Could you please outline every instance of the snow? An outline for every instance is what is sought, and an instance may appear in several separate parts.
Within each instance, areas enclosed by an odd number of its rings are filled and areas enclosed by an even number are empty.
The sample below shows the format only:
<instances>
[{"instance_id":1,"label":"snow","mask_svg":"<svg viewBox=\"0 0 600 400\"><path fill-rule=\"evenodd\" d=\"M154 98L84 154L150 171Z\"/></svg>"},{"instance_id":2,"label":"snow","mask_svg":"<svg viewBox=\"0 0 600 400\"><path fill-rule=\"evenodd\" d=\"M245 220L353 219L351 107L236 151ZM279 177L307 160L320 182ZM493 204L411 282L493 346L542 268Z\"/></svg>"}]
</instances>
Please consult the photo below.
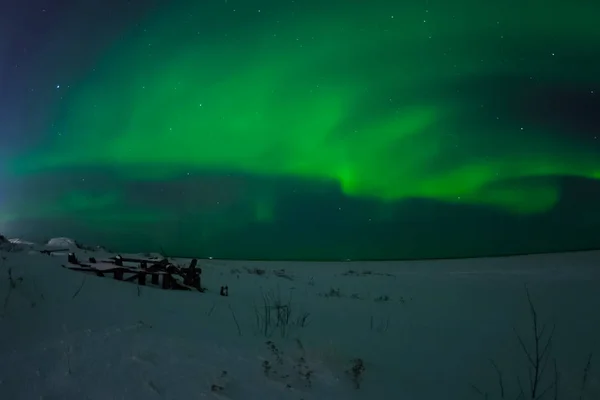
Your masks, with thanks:
<instances>
[{"instance_id":1,"label":"snow","mask_svg":"<svg viewBox=\"0 0 600 400\"><path fill-rule=\"evenodd\" d=\"M206 293L160 290L65 269L67 253L39 254L48 246L26 247L1 252L0 267L0 399L280 399L285 400L336 399L481 399L471 385L490 393L490 399L499 398L498 377L489 360L493 360L503 372L507 398L517 398L517 376L527 385L526 361L514 331L531 344L531 327L525 283L542 322L556 323L552 352L560 371L560 399L578 399L587 356L600 350L600 268L600 252L443 261L310 263L209 260L199 260ZM279 298L291 307L290 324L264 333L264 298ZM600 379L593 360L583 399L600 399ZM102 260L115 255L107 252L73 249L80 260L92 257ZM350 371L358 358L365 362L358 389ZM228 284L230 297L219 297L219 287ZM55 241L52 246L59 247L76 241ZM175 259L179 265L189 264L189 260ZM141 255L120 254L124 257L145 257Z\"/></svg>"},{"instance_id":2,"label":"snow","mask_svg":"<svg viewBox=\"0 0 600 400\"><path fill-rule=\"evenodd\" d=\"M76 248L78 247L76 242L74 239L63 237L59 237L55 238L51 238L46 244L47 246L52 247L57 247L72 248Z\"/></svg>"},{"instance_id":3,"label":"snow","mask_svg":"<svg viewBox=\"0 0 600 400\"><path fill-rule=\"evenodd\" d=\"M9 242L14 244L29 245L35 245L35 243L28 241L23 240L19 238L13 238L9 239Z\"/></svg>"}]
</instances>

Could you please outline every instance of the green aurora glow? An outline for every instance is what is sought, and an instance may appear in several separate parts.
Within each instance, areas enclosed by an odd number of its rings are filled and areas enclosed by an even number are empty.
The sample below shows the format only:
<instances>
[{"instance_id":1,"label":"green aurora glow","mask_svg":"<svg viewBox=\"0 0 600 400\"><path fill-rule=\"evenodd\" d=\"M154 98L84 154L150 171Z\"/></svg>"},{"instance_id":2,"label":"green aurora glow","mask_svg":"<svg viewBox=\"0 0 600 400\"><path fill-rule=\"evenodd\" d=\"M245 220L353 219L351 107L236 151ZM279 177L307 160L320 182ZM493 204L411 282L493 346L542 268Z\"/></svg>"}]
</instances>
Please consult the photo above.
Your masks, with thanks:
<instances>
[{"instance_id":1,"label":"green aurora glow","mask_svg":"<svg viewBox=\"0 0 600 400\"><path fill-rule=\"evenodd\" d=\"M600 45L600 30L596 28L597 5L584 1L543 3L539 1L499 3L463 0L456 2L376 2L367 7L364 2L344 2L289 11L254 10L226 2L215 6L173 6L157 10L101 55L95 67L80 79L53 116L53 131L36 150L15 160L13 170L20 177L54 169L112 168L124 179L152 180L183 176L189 172L234 173L336 184L346 196L378 200L382 205L412 198L490 207L513 214L541 213L552 209L561 198L560 176L600 178L600 157L583 140L571 139L561 126L541 126L511 113L514 102L526 110L529 100L506 88L502 99L486 93L490 86L478 88L476 83L509 76L583 89L599 81L598 70L589 64L573 70L569 56L591 56ZM69 194L65 208L100 208L119 201L117 193L94 200ZM274 220L274 200L267 192L255 199L255 220Z\"/></svg>"}]
</instances>

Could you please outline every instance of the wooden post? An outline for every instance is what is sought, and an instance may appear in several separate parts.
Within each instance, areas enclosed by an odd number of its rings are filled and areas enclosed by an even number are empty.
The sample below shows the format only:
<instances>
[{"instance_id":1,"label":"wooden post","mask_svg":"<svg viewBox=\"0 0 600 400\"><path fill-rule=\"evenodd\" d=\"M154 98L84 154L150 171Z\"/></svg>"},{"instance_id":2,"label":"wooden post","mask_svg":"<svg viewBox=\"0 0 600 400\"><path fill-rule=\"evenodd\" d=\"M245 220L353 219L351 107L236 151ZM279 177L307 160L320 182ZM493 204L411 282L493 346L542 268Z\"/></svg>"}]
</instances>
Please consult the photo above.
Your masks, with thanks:
<instances>
[{"instance_id":1,"label":"wooden post","mask_svg":"<svg viewBox=\"0 0 600 400\"><path fill-rule=\"evenodd\" d=\"M162 288L165 289L170 289L171 287L171 280L172 278L170 274L166 273L163 275Z\"/></svg>"},{"instance_id":2,"label":"wooden post","mask_svg":"<svg viewBox=\"0 0 600 400\"><path fill-rule=\"evenodd\" d=\"M122 268L123 264L123 260L121 256L119 255L117 255L114 262L116 264L114 265L121 266Z\"/></svg>"},{"instance_id":3,"label":"wooden post","mask_svg":"<svg viewBox=\"0 0 600 400\"><path fill-rule=\"evenodd\" d=\"M146 285L146 272L140 272L138 275L138 284L141 285Z\"/></svg>"},{"instance_id":4,"label":"wooden post","mask_svg":"<svg viewBox=\"0 0 600 400\"><path fill-rule=\"evenodd\" d=\"M123 280L123 270L119 268L114 270L114 279L119 280Z\"/></svg>"},{"instance_id":5,"label":"wooden post","mask_svg":"<svg viewBox=\"0 0 600 400\"><path fill-rule=\"evenodd\" d=\"M75 264L79 264L79 260L78 262L77 258L74 253L69 253L68 256L68 263Z\"/></svg>"},{"instance_id":6,"label":"wooden post","mask_svg":"<svg viewBox=\"0 0 600 400\"><path fill-rule=\"evenodd\" d=\"M194 285L194 286L197 290L202 291L202 287L201 283L202 279L201 275L203 269L199 268L198 272L195 278Z\"/></svg>"},{"instance_id":7,"label":"wooden post","mask_svg":"<svg viewBox=\"0 0 600 400\"><path fill-rule=\"evenodd\" d=\"M196 268L198 260L196 258L192 259L185 277L184 282L187 285L193 286L195 282L196 270Z\"/></svg>"}]
</instances>

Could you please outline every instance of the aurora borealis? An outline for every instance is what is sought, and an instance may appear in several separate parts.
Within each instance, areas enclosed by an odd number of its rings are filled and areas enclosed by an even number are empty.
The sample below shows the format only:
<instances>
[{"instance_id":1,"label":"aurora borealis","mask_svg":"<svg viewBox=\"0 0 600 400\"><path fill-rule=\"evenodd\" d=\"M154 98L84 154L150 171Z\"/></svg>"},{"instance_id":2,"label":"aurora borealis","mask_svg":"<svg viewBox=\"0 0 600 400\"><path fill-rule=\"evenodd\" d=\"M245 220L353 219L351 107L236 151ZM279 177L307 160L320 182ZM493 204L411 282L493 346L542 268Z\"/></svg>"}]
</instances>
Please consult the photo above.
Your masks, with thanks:
<instances>
[{"instance_id":1,"label":"aurora borealis","mask_svg":"<svg viewBox=\"0 0 600 400\"><path fill-rule=\"evenodd\" d=\"M600 31L595 24L600 7L592 2L443 1L247 1L221 0L206 2L110 2L92 6L71 1L23 6L3 14L0 43L0 116L2 120L0 223L4 231L30 235L70 235L119 247L167 246L170 252L219 257L335 259L463 256L571 249L598 245L600 178L600 96Z\"/></svg>"}]
</instances>

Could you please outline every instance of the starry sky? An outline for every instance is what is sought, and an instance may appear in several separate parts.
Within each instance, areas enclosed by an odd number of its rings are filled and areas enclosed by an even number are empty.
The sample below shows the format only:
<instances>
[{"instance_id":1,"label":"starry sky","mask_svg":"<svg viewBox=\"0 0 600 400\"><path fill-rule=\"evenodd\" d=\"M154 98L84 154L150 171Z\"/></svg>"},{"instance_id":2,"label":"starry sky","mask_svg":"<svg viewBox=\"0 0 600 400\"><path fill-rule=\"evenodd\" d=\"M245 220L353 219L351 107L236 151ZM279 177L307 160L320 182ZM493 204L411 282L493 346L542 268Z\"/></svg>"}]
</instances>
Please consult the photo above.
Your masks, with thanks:
<instances>
[{"instance_id":1,"label":"starry sky","mask_svg":"<svg viewBox=\"0 0 600 400\"><path fill-rule=\"evenodd\" d=\"M0 7L0 232L37 240L62 235L120 250L145 251L161 247L172 255L227 258L331 260L459 257L567 250L600 247L600 32L597 26L600 4L592 1L443 0L276 0L138 1L10 0Z\"/></svg>"}]
</instances>

